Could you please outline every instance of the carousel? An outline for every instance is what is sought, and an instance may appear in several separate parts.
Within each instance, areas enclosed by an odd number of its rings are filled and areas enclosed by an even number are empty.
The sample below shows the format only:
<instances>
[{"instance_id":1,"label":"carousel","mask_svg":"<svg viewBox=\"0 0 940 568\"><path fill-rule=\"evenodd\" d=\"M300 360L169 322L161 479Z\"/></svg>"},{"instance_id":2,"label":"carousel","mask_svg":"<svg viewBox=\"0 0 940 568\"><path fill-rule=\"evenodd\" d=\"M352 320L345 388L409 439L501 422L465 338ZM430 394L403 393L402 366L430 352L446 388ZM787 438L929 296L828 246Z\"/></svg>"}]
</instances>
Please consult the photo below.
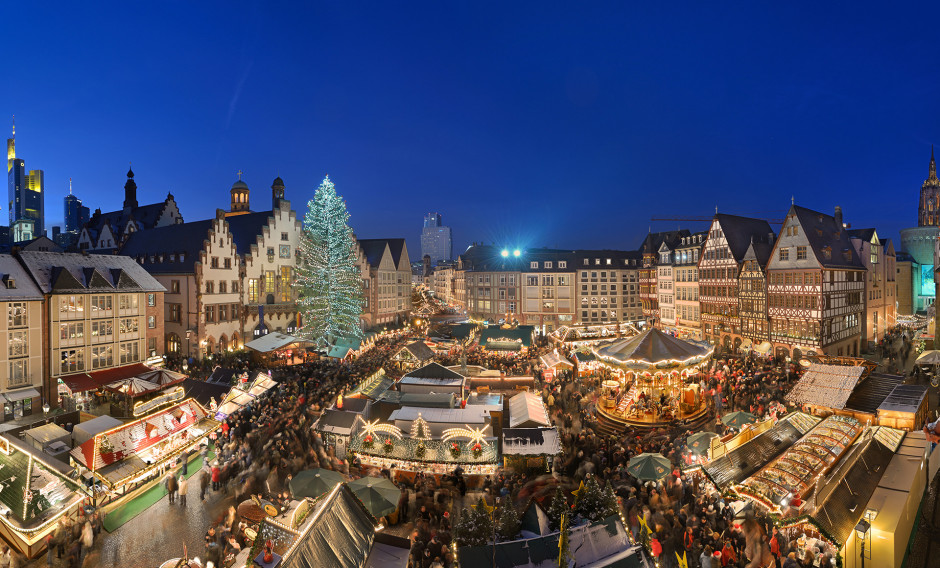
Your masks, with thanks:
<instances>
[{"instance_id":1,"label":"carousel","mask_svg":"<svg viewBox=\"0 0 940 568\"><path fill-rule=\"evenodd\" d=\"M597 362L611 369L611 379L602 383L603 392L598 403L598 410L608 418L625 426L648 428L671 425L676 422L696 422L706 417L708 411L707 398L699 390L698 383L688 379L698 373L701 365L714 353L712 346L676 338L652 327L637 336L599 344L592 350Z\"/></svg>"}]
</instances>

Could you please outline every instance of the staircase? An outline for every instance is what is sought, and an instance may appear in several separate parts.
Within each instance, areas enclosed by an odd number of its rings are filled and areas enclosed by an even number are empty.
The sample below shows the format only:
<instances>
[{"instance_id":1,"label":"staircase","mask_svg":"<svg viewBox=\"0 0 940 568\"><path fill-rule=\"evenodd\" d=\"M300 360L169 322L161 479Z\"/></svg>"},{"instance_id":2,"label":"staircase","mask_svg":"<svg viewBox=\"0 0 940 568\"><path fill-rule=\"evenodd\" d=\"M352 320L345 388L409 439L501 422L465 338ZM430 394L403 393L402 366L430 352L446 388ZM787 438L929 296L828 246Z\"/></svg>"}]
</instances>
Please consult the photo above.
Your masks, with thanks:
<instances>
[{"instance_id":1,"label":"staircase","mask_svg":"<svg viewBox=\"0 0 940 568\"><path fill-rule=\"evenodd\" d=\"M632 386L625 396L622 397L616 409L616 413L619 415L623 415L631 403L636 400L637 394L637 390L635 386Z\"/></svg>"}]
</instances>

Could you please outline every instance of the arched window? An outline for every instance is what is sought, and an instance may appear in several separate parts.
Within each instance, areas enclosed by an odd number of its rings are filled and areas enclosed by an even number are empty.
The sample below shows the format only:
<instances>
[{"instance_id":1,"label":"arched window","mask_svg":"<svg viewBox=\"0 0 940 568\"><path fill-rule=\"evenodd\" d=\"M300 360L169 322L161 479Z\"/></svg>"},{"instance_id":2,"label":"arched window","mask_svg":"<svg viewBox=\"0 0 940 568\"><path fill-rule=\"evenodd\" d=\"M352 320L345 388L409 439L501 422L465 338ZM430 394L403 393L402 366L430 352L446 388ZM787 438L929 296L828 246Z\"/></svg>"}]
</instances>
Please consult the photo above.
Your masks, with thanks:
<instances>
[{"instance_id":1,"label":"arched window","mask_svg":"<svg viewBox=\"0 0 940 568\"><path fill-rule=\"evenodd\" d=\"M172 332L167 335L166 344L166 348L167 352L172 353L179 353L181 349L181 342L179 336Z\"/></svg>"}]
</instances>

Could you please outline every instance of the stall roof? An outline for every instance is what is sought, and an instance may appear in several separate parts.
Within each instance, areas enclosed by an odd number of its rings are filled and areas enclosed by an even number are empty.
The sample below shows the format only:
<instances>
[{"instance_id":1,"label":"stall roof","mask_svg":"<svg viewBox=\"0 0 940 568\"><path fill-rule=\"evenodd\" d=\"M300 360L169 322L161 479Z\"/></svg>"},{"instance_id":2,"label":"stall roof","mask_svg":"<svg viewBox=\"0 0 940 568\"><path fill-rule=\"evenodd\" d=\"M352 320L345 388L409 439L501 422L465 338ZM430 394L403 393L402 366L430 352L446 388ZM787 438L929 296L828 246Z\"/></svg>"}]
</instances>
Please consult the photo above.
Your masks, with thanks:
<instances>
[{"instance_id":1,"label":"stall roof","mask_svg":"<svg viewBox=\"0 0 940 568\"><path fill-rule=\"evenodd\" d=\"M343 337L336 339L333 345L329 347L327 355L328 357L341 359L346 357L350 351L354 352L359 350L361 346L361 340L356 338L348 338Z\"/></svg>"},{"instance_id":2,"label":"stall roof","mask_svg":"<svg viewBox=\"0 0 940 568\"><path fill-rule=\"evenodd\" d=\"M866 368L859 366L851 366L812 364L799 381L786 396L786 400L800 404L809 404L836 409L846 408L846 404Z\"/></svg>"},{"instance_id":3,"label":"stall roof","mask_svg":"<svg viewBox=\"0 0 940 568\"><path fill-rule=\"evenodd\" d=\"M654 327L650 327L638 335L622 339L616 339L608 343L600 345L595 349L595 353L600 356L614 361L620 364L631 364L635 363L647 366L668 361L684 362L689 361L697 362L712 353L713 348L705 344L697 343L684 340L669 335Z\"/></svg>"},{"instance_id":4,"label":"stall roof","mask_svg":"<svg viewBox=\"0 0 940 568\"><path fill-rule=\"evenodd\" d=\"M858 383L845 403L845 408L867 413L874 414L894 389L904 381L904 376L878 373L873 373Z\"/></svg>"},{"instance_id":5,"label":"stall roof","mask_svg":"<svg viewBox=\"0 0 940 568\"><path fill-rule=\"evenodd\" d=\"M529 392L523 392L514 396L509 399L509 412L510 416L509 423L510 427L514 428L524 424L548 427L552 425L543 401L540 394Z\"/></svg>"},{"instance_id":6,"label":"stall roof","mask_svg":"<svg viewBox=\"0 0 940 568\"><path fill-rule=\"evenodd\" d=\"M502 450L504 455L556 455L560 453L560 446L557 428L505 428L503 432L503 441Z\"/></svg>"},{"instance_id":7,"label":"stall roof","mask_svg":"<svg viewBox=\"0 0 940 568\"><path fill-rule=\"evenodd\" d=\"M25 435L35 440L43 446L51 442L64 437L66 438L70 436L68 431L54 423L50 423L45 425L26 430Z\"/></svg>"},{"instance_id":8,"label":"stall roof","mask_svg":"<svg viewBox=\"0 0 940 568\"><path fill-rule=\"evenodd\" d=\"M489 326L480 333L479 346L493 350L511 350L515 351L532 346L532 337L534 333L534 326L521 325L514 328L504 328L501 326Z\"/></svg>"},{"instance_id":9,"label":"stall roof","mask_svg":"<svg viewBox=\"0 0 940 568\"><path fill-rule=\"evenodd\" d=\"M310 520L291 548L290 554L285 554L281 564L281 568L306 568L312 566L327 566L331 568L359 568L364 566L371 550L376 534L372 518L345 484L339 484L316 505Z\"/></svg>"},{"instance_id":10,"label":"stall roof","mask_svg":"<svg viewBox=\"0 0 940 568\"><path fill-rule=\"evenodd\" d=\"M463 380L465 377L457 372L449 369L435 362L433 362L404 374L401 380L408 379L431 379L435 380L446 379L458 379ZM418 382L414 382L410 384L423 384Z\"/></svg>"},{"instance_id":11,"label":"stall roof","mask_svg":"<svg viewBox=\"0 0 940 568\"><path fill-rule=\"evenodd\" d=\"M142 364L133 364L114 368L97 371L78 373L61 377L61 379L73 393L95 390L105 385L116 381L130 378L153 370Z\"/></svg>"},{"instance_id":12,"label":"stall roof","mask_svg":"<svg viewBox=\"0 0 940 568\"><path fill-rule=\"evenodd\" d=\"M383 403L396 404L402 406L448 408L454 408L456 403L456 393L404 393L397 391L386 391L378 401Z\"/></svg>"},{"instance_id":13,"label":"stall roof","mask_svg":"<svg viewBox=\"0 0 940 568\"><path fill-rule=\"evenodd\" d=\"M434 358L434 352L427 344L422 341L416 341L405 346L400 349L393 359L396 360L400 360L412 358L422 361L428 360Z\"/></svg>"},{"instance_id":14,"label":"stall roof","mask_svg":"<svg viewBox=\"0 0 940 568\"><path fill-rule=\"evenodd\" d=\"M380 370L365 380L350 394L353 395L360 395L371 399L376 400L382 397L394 383L395 381L385 375L384 368Z\"/></svg>"},{"instance_id":15,"label":"stall roof","mask_svg":"<svg viewBox=\"0 0 940 568\"><path fill-rule=\"evenodd\" d=\"M574 365L566 358L554 352L550 352L541 356L540 360L546 368L560 367L565 368L573 368Z\"/></svg>"},{"instance_id":16,"label":"stall roof","mask_svg":"<svg viewBox=\"0 0 940 568\"><path fill-rule=\"evenodd\" d=\"M122 421L116 418L107 415L103 415L76 425L73 430L73 440L77 446L92 438L98 434L122 425Z\"/></svg>"},{"instance_id":17,"label":"stall roof","mask_svg":"<svg viewBox=\"0 0 940 568\"><path fill-rule=\"evenodd\" d=\"M261 353L267 353L285 348L295 343L308 343L308 341L294 336L285 334L278 332L271 332L245 344L244 347L248 348Z\"/></svg>"},{"instance_id":18,"label":"stall roof","mask_svg":"<svg viewBox=\"0 0 940 568\"><path fill-rule=\"evenodd\" d=\"M912 385L898 384L884 400L878 408L880 410L916 413L927 394L928 388L926 385Z\"/></svg>"},{"instance_id":19,"label":"stall roof","mask_svg":"<svg viewBox=\"0 0 940 568\"><path fill-rule=\"evenodd\" d=\"M482 424L487 422L487 411L481 406L469 406L465 408L451 408L447 409L414 407L403 407L392 412L389 418L390 421L398 420L415 421L420 413L426 422L433 423L470 424Z\"/></svg>"},{"instance_id":20,"label":"stall roof","mask_svg":"<svg viewBox=\"0 0 940 568\"><path fill-rule=\"evenodd\" d=\"M186 378L182 384L187 397L193 398L204 406L208 407L210 400L214 398L217 404L220 404L231 388L227 385Z\"/></svg>"},{"instance_id":21,"label":"stall roof","mask_svg":"<svg viewBox=\"0 0 940 568\"><path fill-rule=\"evenodd\" d=\"M356 420L361 416L357 413L330 409L323 412L317 422L316 429L320 431L344 435L350 435L356 423Z\"/></svg>"}]
</instances>

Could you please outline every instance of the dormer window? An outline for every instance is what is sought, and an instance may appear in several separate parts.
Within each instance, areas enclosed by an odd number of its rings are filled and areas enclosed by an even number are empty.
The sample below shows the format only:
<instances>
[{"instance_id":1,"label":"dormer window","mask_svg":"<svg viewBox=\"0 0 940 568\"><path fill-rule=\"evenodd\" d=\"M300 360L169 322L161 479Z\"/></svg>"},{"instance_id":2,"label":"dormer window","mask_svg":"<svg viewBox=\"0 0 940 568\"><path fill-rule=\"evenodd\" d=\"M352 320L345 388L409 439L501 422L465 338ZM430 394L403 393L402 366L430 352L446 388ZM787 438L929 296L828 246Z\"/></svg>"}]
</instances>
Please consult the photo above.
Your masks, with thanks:
<instances>
[{"instance_id":1,"label":"dormer window","mask_svg":"<svg viewBox=\"0 0 940 568\"><path fill-rule=\"evenodd\" d=\"M10 289L16 289L16 284L15 279L8 275L4 275L2 279L3 285L4 283L5 288Z\"/></svg>"},{"instance_id":2,"label":"dormer window","mask_svg":"<svg viewBox=\"0 0 940 568\"><path fill-rule=\"evenodd\" d=\"M823 255L826 260L830 260L832 251L831 247L827 246L822 249Z\"/></svg>"}]
</instances>

